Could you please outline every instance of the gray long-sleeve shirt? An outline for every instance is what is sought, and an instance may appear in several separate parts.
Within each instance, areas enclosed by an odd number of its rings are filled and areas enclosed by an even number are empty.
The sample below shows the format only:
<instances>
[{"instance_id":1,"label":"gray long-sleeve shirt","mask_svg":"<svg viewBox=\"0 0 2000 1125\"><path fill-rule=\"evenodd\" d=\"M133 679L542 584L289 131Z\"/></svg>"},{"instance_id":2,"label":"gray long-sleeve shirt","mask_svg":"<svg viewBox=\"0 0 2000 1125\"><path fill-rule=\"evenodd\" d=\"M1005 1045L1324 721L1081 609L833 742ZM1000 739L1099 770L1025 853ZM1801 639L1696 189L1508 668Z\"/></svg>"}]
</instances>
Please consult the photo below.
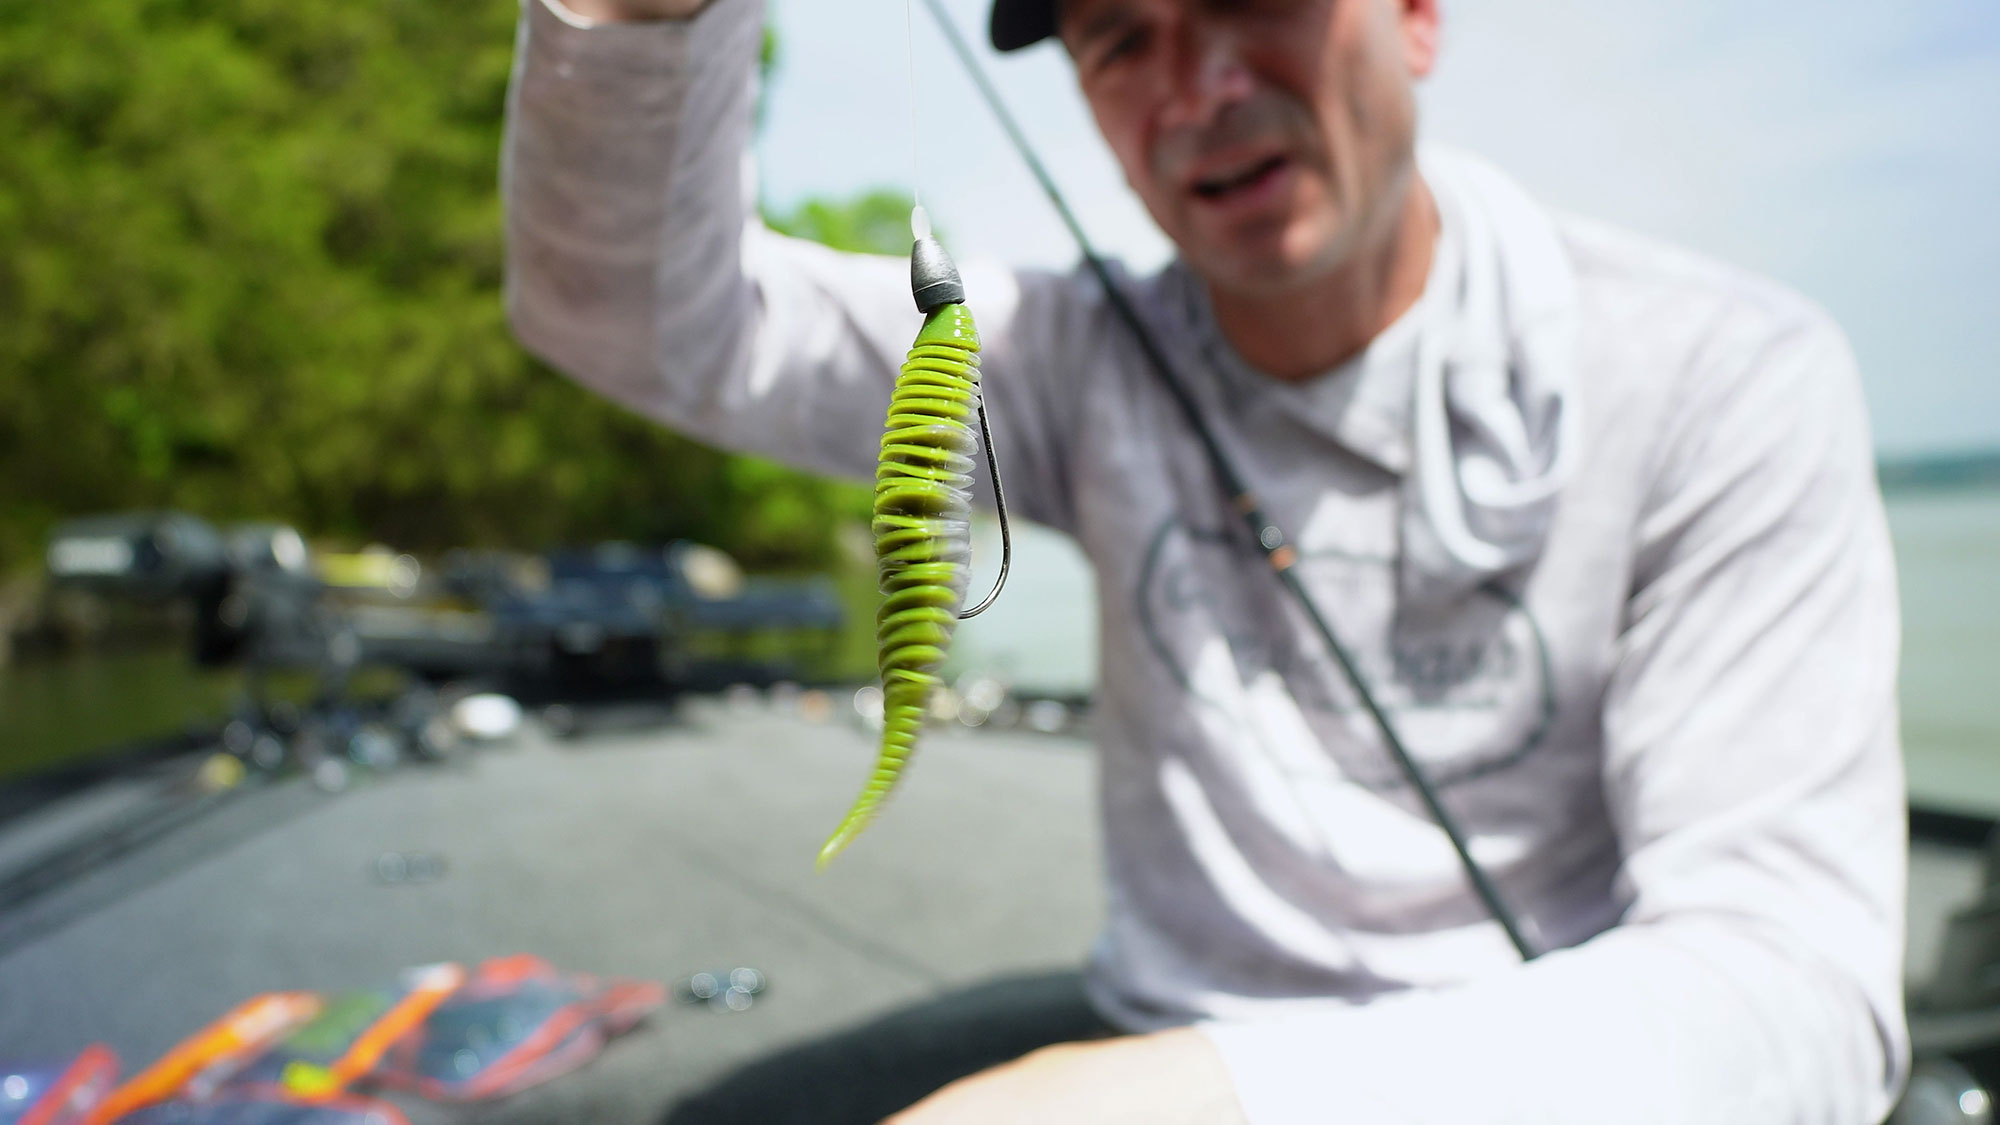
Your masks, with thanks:
<instances>
[{"instance_id":1,"label":"gray long-sleeve shirt","mask_svg":"<svg viewBox=\"0 0 2000 1125\"><path fill-rule=\"evenodd\" d=\"M1088 277L967 265L966 286L986 344L982 371L1012 506L1077 538L1096 567L1101 618L1100 793L1110 914L1088 978L1104 1013L1132 1029L1198 1022L1219 1046L1252 1121L1867 1122L1882 1117L1907 1063L1900 990L1905 829L1894 694L1898 631L1892 569L1857 376L1840 332L1812 305L1758 278L1598 225L1566 218L1559 229L1578 281L1581 447L1539 556L1440 611L1398 602L1399 480L1411 469L1409 348L1396 327L1343 368L1296 387L1261 378L1219 343L1197 281L1176 264L1127 288L1180 366L1209 422L1300 551L1297 571L1356 657L1536 945L1555 951L1523 966L1469 890L1445 839L1398 776L1337 670L1248 543L1185 425ZM755 221L747 155L760 5L718 0L689 22L590 28L539 0L526 0L506 151L510 316L525 344L586 385L701 438L833 474L868 476L895 367L917 324L902 260L847 255L772 234Z\"/></svg>"}]
</instances>

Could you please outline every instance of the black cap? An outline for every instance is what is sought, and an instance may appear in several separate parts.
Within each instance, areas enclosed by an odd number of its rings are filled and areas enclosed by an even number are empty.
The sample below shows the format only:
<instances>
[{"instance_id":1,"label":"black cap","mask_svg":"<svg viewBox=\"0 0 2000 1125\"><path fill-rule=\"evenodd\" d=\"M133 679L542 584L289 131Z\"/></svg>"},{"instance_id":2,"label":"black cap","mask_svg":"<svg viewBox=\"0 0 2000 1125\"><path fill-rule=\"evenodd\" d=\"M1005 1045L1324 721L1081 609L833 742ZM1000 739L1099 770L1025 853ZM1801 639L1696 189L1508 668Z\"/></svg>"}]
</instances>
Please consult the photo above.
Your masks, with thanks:
<instances>
[{"instance_id":1,"label":"black cap","mask_svg":"<svg viewBox=\"0 0 2000 1125\"><path fill-rule=\"evenodd\" d=\"M990 39L995 49L1004 52L1016 50L1033 44L1056 33L1056 0L993 0L990 24Z\"/></svg>"}]
</instances>

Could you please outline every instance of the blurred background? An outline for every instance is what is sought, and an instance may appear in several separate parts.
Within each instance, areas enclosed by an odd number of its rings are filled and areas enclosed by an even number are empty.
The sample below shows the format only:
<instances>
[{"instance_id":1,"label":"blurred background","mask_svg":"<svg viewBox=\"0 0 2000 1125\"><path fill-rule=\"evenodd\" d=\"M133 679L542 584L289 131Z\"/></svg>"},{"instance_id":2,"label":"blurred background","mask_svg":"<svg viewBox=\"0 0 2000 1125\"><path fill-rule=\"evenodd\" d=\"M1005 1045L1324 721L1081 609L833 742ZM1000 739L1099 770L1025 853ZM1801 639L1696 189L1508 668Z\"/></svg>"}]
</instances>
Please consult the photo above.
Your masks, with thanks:
<instances>
[{"instance_id":1,"label":"blurred background","mask_svg":"<svg viewBox=\"0 0 2000 1125\"><path fill-rule=\"evenodd\" d=\"M872 584L864 488L705 448L587 394L525 355L507 333L496 168L517 5L302 0L76 0L0 9L0 1064L110 1043L135 1068L257 990L359 988L424 962L534 951L577 969L685 984L699 972L753 963L773 984L742 1006L679 1005L594 1069L478 1119L641 1120L772 1050L968 983L1076 965L1099 916L1087 741L1095 634L1088 572L1071 544L1021 528L1008 599L962 634L934 754L876 840L815 883L808 860L861 779L871 752ZM1555 204L1680 242L1778 278L1830 308L1856 345L1871 409L1903 587L1903 731L1919 843L1913 868L1912 981L1935 994L1954 914L1980 898L2000 773L2000 219L2000 10L1981 0L1890 6L1491 0L1446 7L1445 52L1421 104L1428 139L1482 152ZM758 153L762 209L772 226L845 249L903 254L916 189L957 255L1063 268L1076 254L919 5L770 0ZM986 65L1100 246L1143 270L1168 253L1098 139L1059 49L1046 45ZM910 145L910 57L928 91L915 125L962 129L949 152ZM984 3L947 0L968 38L983 42Z\"/></svg>"}]
</instances>

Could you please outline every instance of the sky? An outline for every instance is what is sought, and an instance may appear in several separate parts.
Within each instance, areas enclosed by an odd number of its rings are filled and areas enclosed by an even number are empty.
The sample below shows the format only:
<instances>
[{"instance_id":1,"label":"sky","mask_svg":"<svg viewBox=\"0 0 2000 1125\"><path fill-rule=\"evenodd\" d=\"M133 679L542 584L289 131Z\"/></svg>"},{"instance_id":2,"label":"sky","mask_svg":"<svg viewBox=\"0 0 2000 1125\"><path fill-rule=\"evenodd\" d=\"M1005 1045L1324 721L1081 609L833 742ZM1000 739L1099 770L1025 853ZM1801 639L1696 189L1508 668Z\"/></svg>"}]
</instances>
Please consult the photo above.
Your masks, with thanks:
<instances>
[{"instance_id":1,"label":"sky","mask_svg":"<svg viewBox=\"0 0 2000 1125\"><path fill-rule=\"evenodd\" d=\"M1860 362L1878 449L1893 456L2000 446L2000 5L1990 0L1913 0L1895 5L1846 0L1655 0L1614 4L1576 0L1444 0L1443 48L1436 72L1420 90L1420 137L1473 150L1501 165L1548 203L1681 243L1779 279L1830 309L1849 334ZM1066 269L1077 250L954 61L921 0L879 0L767 0L782 51L759 151L761 190L774 206L877 187L917 188L956 254ZM985 0L944 0L1095 242L1139 269L1162 263L1171 250L1126 186L1088 115L1062 50L1051 43L1002 58L984 47ZM913 146L912 117L928 142Z\"/></svg>"}]
</instances>

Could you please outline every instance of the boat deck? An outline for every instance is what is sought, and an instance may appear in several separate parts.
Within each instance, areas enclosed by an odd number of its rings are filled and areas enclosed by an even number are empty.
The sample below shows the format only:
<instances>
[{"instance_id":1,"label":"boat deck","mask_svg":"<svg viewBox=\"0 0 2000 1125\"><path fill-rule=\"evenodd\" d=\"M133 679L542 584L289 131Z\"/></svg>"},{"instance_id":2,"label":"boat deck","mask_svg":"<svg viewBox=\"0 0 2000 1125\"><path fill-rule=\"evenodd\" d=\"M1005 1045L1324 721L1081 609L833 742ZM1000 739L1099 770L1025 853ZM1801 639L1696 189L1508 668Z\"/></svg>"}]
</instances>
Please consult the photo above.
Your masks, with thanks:
<instances>
[{"instance_id":1,"label":"boat deck","mask_svg":"<svg viewBox=\"0 0 2000 1125\"><path fill-rule=\"evenodd\" d=\"M822 875L813 857L867 773L873 740L856 726L696 704L664 728L549 740L532 723L511 744L474 750L443 766L406 768L325 796L298 779L244 791L169 835L0 916L0 1058L50 1057L105 1041L133 1072L236 1002L262 990L371 988L413 964L532 952L570 970L672 981L698 971L749 965L767 974L769 989L742 1013L672 1003L582 1071L494 1106L450 1110L399 1097L414 1125L437 1121L614 1122L659 1120L679 1099L759 1056L987 981L1026 974L1021 995L1062 993L1061 971L1079 965L1101 915L1088 753L1080 740L1023 732L941 732L927 740L890 811ZM385 882L380 861L388 852L441 858L442 875L427 882ZM972 1003L1009 1003L1005 988L970 994Z\"/></svg>"},{"instance_id":2,"label":"boat deck","mask_svg":"<svg viewBox=\"0 0 2000 1125\"><path fill-rule=\"evenodd\" d=\"M532 952L570 970L672 981L696 971L755 966L770 988L743 1013L672 1004L585 1069L497 1105L454 1109L396 1096L415 1125L437 1122L678 1122L734 1119L719 1110L673 1109L695 1091L809 1080L811 1075L931 1049L969 1061L1033 1045L1036 1035L1088 1031L1073 978L1102 915L1090 756L1082 739L1018 731L938 732L929 738L888 813L824 874L814 874L813 855L866 775L873 739L856 725L707 702L689 705L672 724L552 741L532 723L510 743L472 750L443 765L405 768L327 796L298 780L246 786L174 830L0 914L0 1058L51 1057L105 1041L133 1072L236 1002L262 990L371 988L413 964ZM1978 859L1964 850L1920 846L1912 869L1912 963L1929 963L1945 910L1974 892ZM37 840L137 798L120 790L8 826L6 840ZM395 881L395 854L443 861L435 879ZM972 1041L970 1022L1001 1026L1000 1040ZM801 1121L839 1118L824 1101L799 1111ZM867 1024L867 1030L833 1051L824 1037Z\"/></svg>"}]
</instances>

